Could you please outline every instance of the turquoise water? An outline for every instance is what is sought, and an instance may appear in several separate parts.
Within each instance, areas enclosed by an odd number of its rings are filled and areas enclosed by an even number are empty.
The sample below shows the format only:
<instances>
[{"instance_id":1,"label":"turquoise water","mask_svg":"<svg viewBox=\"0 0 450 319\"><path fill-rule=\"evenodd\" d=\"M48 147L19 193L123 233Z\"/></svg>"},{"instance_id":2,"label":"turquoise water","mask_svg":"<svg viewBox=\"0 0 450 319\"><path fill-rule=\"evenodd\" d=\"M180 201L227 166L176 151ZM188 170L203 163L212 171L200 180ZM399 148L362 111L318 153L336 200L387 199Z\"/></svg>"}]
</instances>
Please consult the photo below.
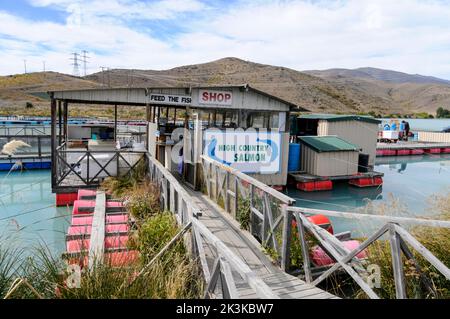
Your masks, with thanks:
<instances>
[{"instance_id":1,"label":"turquoise water","mask_svg":"<svg viewBox=\"0 0 450 319\"><path fill-rule=\"evenodd\" d=\"M350 186L345 182L336 184L332 191L309 193L303 192L292 188L288 189L287 194L296 199L296 206L320 209L368 213L391 214L403 216L430 216L436 214L436 210L432 208L432 195L439 195L449 196L450 192L450 155L437 155L431 156L394 157L378 158L375 167L376 171L384 173L384 185L379 188L359 188ZM362 225L356 225L349 220L345 220L341 218L334 218L335 230L340 231L352 230Z\"/></svg>"},{"instance_id":2,"label":"turquoise water","mask_svg":"<svg viewBox=\"0 0 450 319\"><path fill-rule=\"evenodd\" d=\"M433 156L395 157L378 158L375 170L385 174L383 188L358 188L350 186L346 183L336 184L333 191L309 193L290 188L286 193L297 200L297 206L321 209L374 213L378 213L384 209L391 214L406 216L430 216L437 212L431 209L430 200L432 195L439 194L450 194L450 155ZM55 195L51 193L50 170L35 171L17 172L11 173L8 177L5 172L0 173L0 240L4 243L6 238L10 242L30 250L40 243L45 243L55 255L64 251L65 245L65 233L69 225L71 212L64 208L55 208ZM365 225L354 223L350 220L331 218L336 232L352 230L355 235L360 231L369 229Z\"/></svg>"},{"instance_id":3,"label":"turquoise water","mask_svg":"<svg viewBox=\"0 0 450 319\"><path fill-rule=\"evenodd\" d=\"M65 233L69 224L70 218L70 210L68 213L67 208L55 208L55 196L51 191L51 175L49 170L36 170L34 171L14 172L8 175L6 172L0 172L0 239L3 243L8 242L13 244L17 247L23 248L30 254L36 245L45 244L53 254L59 254L65 250Z\"/></svg>"}]
</instances>

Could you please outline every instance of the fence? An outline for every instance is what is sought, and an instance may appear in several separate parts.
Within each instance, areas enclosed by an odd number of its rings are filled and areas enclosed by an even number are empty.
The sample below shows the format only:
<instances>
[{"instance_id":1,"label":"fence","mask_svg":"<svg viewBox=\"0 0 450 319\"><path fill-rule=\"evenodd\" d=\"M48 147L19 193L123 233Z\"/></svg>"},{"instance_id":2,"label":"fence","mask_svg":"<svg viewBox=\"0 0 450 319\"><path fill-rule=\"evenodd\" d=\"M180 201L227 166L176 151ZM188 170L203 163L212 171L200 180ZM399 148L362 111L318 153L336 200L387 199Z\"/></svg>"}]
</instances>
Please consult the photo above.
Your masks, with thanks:
<instances>
[{"instance_id":1,"label":"fence","mask_svg":"<svg viewBox=\"0 0 450 319\"><path fill-rule=\"evenodd\" d=\"M108 150L71 149L66 147L66 143L64 143L56 149L55 156L55 169L56 175L54 178L54 184L59 188L67 188L85 186L98 186L102 179L109 177L118 177L133 173L141 162L146 160L145 151Z\"/></svg>"},{"instance_id":2,"label":"fence","mask_svg":"<svg viewBox=\"0 0 450 319\"><path fill-rule=\"evenodd\" d=\"M406 298L405 279L403 267L402 253L412 263L419 274L422 282L432 294L436 294L435 289L425 276L408 245L412 247L421 257L437 269L446 279L450 281L450 270L427 249L410 234L404 225L450 228L450 221L430 220L411 218L383 216L311 209L292 206L296 201L243 173L202 155L203 179L203 184L208 196L218 204L222 204L225 210L242 223L242 211L248 210L250 215L250 221L247 229L256 237L261 240L262 244L269 252L282 269L286 272L290 271L293 234L293 226L299 242L303 265L302 274L307 282L317 285L337 271L343 269L370 298L378 298L378 296L366 281L367 272L364 266L365 262L355 256L388 233L390 246L397 298ZM347 249L339 238L346 234L333 235L310 221L306 216L320 214L325 216L383 222L383 226L371 235L353 251ZM335 263L328 267L316 267L311 261L310 254L311 242L316 242ZM320 275L314 279L312 271L318 269ZM248 207L241 204L248 199Z\"/></svg>"},{"instance_id":3,"label":"fence","mask_svg":"<svg viewBox=\"0 0 450 319\"><path fill-rule=\"evenodd\" d=\"M266 298L275 299L279 298L253 271L206 227L198 219L201 215L201 211L193 202L192 198L174 176L160 163L148 154L149 171L148 172L150 179L158 185L161 192L161 199L163 208L172 212L176 217L179 224L191 230L189 239L192 255L199 261L204 279L206 284L205 298L215 297L221 293L223 298L240 298L236 286L235 274L239 274L239 279L247 283L255 292L261 298ZM206 250L215 258L212 267L209 266L207 257Z\"/></svg>"},{"instance_id":4,"label":"fence","mask_svg":"<svg viewBox=\"0 0 450 319\"><path fill-rule=\"evenodd\" d=\"M251 177L237 170L213 160L205 156L201 156L203 173L203 184L207 193L210 198L220 204L223 204L224 209L240 222L242 227L248 230L257 238L262 242L264 247L270 250L276 255L280 255L282 251L277 235L281 229L283 217L281 208L285 205L293 205L295 200L281 193Z\"/></svg>"}]
</instances>

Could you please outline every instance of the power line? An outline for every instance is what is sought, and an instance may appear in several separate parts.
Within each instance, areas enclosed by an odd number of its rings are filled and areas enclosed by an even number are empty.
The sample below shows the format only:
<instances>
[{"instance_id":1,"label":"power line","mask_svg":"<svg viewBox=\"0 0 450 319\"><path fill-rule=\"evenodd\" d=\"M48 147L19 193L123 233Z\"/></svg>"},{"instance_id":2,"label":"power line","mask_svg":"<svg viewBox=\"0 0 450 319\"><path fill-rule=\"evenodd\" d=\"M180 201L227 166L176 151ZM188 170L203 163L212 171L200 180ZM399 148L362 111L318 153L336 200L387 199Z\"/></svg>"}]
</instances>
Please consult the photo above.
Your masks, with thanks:
<instances>
[{"instance_id":1,"label":"power line","mask_svg":"<svg viewBox=\"0 0 450 319\"><path fill-rule=\"evenodd\" d=\"M82 59L84 72L84 76L88 75L87 74L87 64L89 63L88 60L90 57L87 55L89 52L85 50L83 50L82 53Z\"/></svg>"},{"instance_id":2,"label":"power line","mask_svg":"<svg viewBox=\"0 0 450 319\"><path fill-rule=\"evenodd\" d=\"M73 54L72 52L73 58L69 58L74 62L70 65L73 65L73 75L75 76L79 76L79 58L80 54L75 52Z\"/></svg>"},{"instance_id":3,"label":"power line","mask_svg":"<svg viewBox=\"0 0 450 319\"><path fill-rule=\"evenodd\" d=\"M102 85L105 86L106 86L105 79L105 74L106 72L108 83L108 87L112 86L110 85L110 71L111 69L108 67L102 66L100 67L102 71Z\"/></svg>"}]
</instances>

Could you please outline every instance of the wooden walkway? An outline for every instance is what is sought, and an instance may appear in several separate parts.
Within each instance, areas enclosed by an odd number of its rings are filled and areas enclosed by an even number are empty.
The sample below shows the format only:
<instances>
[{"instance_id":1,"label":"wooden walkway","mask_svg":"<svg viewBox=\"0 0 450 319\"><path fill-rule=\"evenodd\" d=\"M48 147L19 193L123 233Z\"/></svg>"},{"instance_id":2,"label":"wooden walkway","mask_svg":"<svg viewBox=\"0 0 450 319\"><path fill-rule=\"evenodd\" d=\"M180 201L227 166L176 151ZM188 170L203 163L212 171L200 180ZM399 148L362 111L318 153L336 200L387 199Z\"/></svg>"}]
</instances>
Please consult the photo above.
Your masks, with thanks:
<instances>
[{"instance_id":1,"label":"wooden walkway","mask_svg":"<svg viewBox=\"0 0 450 319\"><path fill-rule=\"evenodd\" d=\"M289 299L293 298L300 299L338 299L338 297L326 292L282 271L279 267L275 266L262 251L262 247L256 239L247 232L240 229L239 224L227 213L219 206L212 201L205 195L199 192L194 191L186 187L186 189L191 196L195 205L201 209L202 215L199 219L205 226L239 257L282 299ZM240 296L246 299L253 299L258 297L252 288L246 283L240 279L239 275L235 274L236 287ZM212 255L212 251L205 246L207 260L210 265L214 262L215 256Z\"/></svg>"}]
</instances>

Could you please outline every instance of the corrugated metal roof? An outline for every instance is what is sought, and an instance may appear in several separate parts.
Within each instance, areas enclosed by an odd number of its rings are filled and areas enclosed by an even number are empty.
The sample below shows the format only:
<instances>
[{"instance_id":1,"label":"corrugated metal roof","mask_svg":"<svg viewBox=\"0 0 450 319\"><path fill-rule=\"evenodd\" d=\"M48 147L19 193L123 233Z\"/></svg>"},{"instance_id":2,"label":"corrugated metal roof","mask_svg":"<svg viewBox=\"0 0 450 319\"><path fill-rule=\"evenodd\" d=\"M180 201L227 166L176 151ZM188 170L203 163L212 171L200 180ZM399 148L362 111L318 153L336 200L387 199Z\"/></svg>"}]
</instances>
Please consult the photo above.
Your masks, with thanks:
<instances>
[{"instance_id":1,"label":"corrugated metal roof","mask_svg":"<svg viewBox=\"0 0 450 319\"><path fill-rule=\"evenodd\" d=\"M380 122L382 121L369 116L357 115L347 115L327 114L304 114L306 115L301 115L297 118L304 119L309 119L324 120L332 122L341 121L361 121L371 123L378 124L382 123Z\"/></svg>"},{"instance_id":2,"label":"corrugated metal roof","mask_svg":"<svg viewBox=\"0 0 450 319\"><path fill-rule=\"evenodd\" d=\"M46 92L50 97L53 96L57 99L62 100L71 100L72 103L90 103L95 102L105 104L116 104L120 103L127 104L139 104L146 105L148 102L145 97L150 93L159 93L163 94L172 91L174 92L169 94L184 94L191 95L192 89L231 89L235 88L241 90L242 92L251 91L286 105L290 110L305 111L309 111L293 103L268 93L252 87L247 84L243 84L239 85L205 85L178 87L153 87L119 88L98 88L52 91ZM72 98L75 94L79 98Z\"/></svg>"},{"instance_id":3,"label":"corrugated metal roof","mask_svg":"<svg viewBox=\"0 0 450 319\"><path fill-rule=\"evenodd\" d=\"M358 151L359 147L340 138L336 136L304 136L300 138L300 142L308 146L318 152L325 152L348 151Z\"/></svg>"}]
</instances>

